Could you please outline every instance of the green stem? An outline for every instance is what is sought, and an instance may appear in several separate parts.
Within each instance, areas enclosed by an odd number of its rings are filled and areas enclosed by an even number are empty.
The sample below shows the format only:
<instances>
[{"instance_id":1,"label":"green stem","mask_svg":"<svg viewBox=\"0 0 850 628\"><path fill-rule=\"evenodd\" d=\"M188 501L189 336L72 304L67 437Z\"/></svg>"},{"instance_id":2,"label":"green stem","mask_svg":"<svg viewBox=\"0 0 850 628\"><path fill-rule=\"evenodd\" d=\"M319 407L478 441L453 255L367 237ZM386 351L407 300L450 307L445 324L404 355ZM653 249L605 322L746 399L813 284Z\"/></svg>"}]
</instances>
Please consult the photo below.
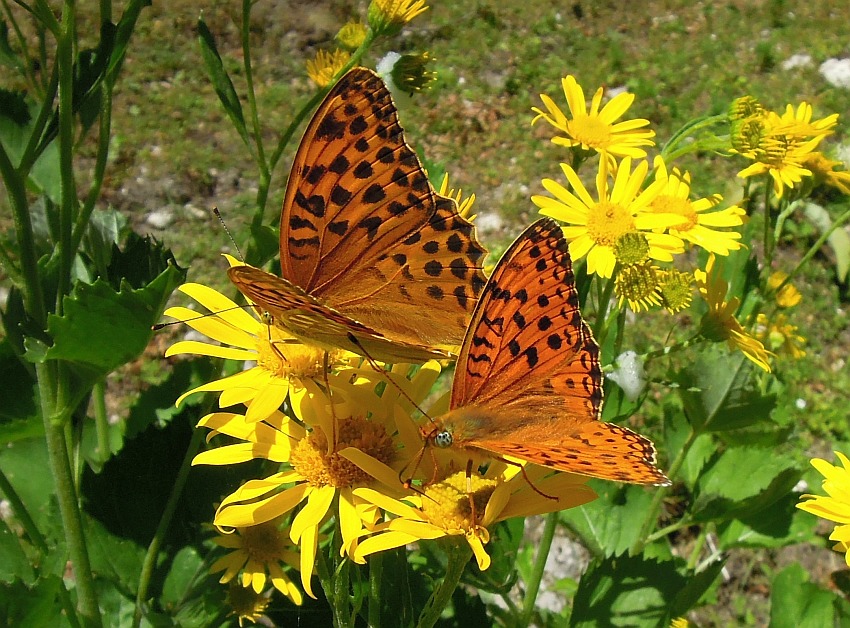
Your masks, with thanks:
<instances>
[{"instance_id":1,"label":"green stem","mask_svg":"<svg viewBox=\"0 0 850 628\"><path fill-rule=\"evenodd\" d=\"M460 539L448 547L448 559L445 576L435 589L422 611L418 619L417 628L431 628L436 624L443 612L450 602L466 566L473 554L471 549L464 539Z\"/></svg>"},{"instance_id":2,"label":"green stem","mask_svg":"<svg viewBox=\"0 0 850 628\"><path fill-rule=\"evenodd\" d=\"M345 622L345 616L334 602L334 585L332 576L328 568L328 563L327 558L320 547L317 552L315 565L317 574L326 597L332 609L333 615L333 624L337 627L344 627L348 625ZM332 552L332 549L328 551Z\"/></svg>"},{"instance_id":3,"label":"green stem","mask_svg":"<svg viewBox=\"0 0 850 628\"><path fill-rule=\"evenodd\" d=\"M140 625L143 614L143 610L154 569L156 566L160 548L170 525L188 479L192 461L197 453L204 438L204 432L199 429L195 429L174 482L173 486L152 540L148 548L143 562L136 599L136 603L132 626L136 628Z\"/></svg>"},{"instance_id":4,"label":"green stem","mask_svg":"<svg viewBox=\"0 0 850 628\"><path fill-rule=\"evenodd\" d=\"M77 594L77 608L84 624L97 628L101 627L101 619L83 528L78 496L74 485L65 436L65 425L70 415L69 411L56 403L57 377L58 363L49 363L36 364L36 369L49 463L55 486L64 533L74 571Z\"/></svg>"},{"instance_id":5,"label":"green stem","mask_svg":"<svg viewBox=\"0 0 850 628\"><path fill-rule=\"evenodd\" d=\"M764 254L765 256L764 267L769 274L772 265L773 249L773 241L772 237L773 231L771 227L771 218L770 195L772 188L769 176L765 175L764 215Z\"/></svg>"},{"instance_id":6,"label":"green stem","mask_svg":"<svg viewBox=\"0 0 850 628\"><path fill-rule=\"evenodd\" d=\"M241 39L243 56L243 64L247 89L247 97L253 130L254 140L257 150L257 163L263 173L267 175L269 170L263 146L262 132L259 119L254 87L251 57L250 34L250 12L255 0L243 0L242 7Z\"/></svg>"},{"instance_id":7,"label":"green stem","mask_svg":"<svg viewBox=\"0 0 850 628\"><path fill-rule=\"evenodd\" d=\"M604 289L599 297L599 301L597 309L597 317L593 327L593 333L598 345L603 346L608 328L608 310L615 284L615 277L618 270L616 266L611 277L606 280Z\"/></svg>"},{"instance_id":8,"label":"green stem","mask_svg":"<svg viewBox=\"0 0 850 628\"><path fill-rule=\"evenodd\" d=\"M682 519L656 531L648 535L646 540L646 544L651 543L683 528L687 527L691 525L690 520Z\"/></svg>"},{"instance_id":9,"label":"green stem","mask_svg":"<svg viewBox=\"0 0 850 628\"><path fill-rule=\"evenodd\" d=\"M708 529L707 526L703 526L700 531L700 532L695 541L694 545L687 562L687 567L689 570L693 570L698 561L700 553L701 553L706 541L708 533Z\"/></svg>"},{"instance_id":10,"label":"green stem","mask_svg":"<svg viewBox=\"0 0 850 628\"><path fill-rule=\"evenodd\" d=\"M74 69L73 65L75 26L75 8L73 0L65 0L62 11L61 33L57 40L57 60L59 68L59 128L58 141L61 197L59 208L59 227L58 250L59 266L56 311L61 316L64 296L70 293L71 267L75 252L71 248L72 229L74 217L78 206L73 168L74 134L73 90Z\"/></svg>"},{"instance_id":11,"label":"green stem","mask_svg":"<svg viewBox=\"0 0 850 628\"><path fill-rule=\"evenodd\" d=\"M28 313L42 329L46 327L46 308L40 288L40 281L37 260L37 255L32 226L26 194L24 179L18 175L4 147L0 143L0 171L13 212L15 227L20 259L20 267L23 278L23 283L20 287L23 293L26 309Z\"/></svg>"},{"instance_id":12,"label":"green stem","mask_svg":"<svg viewBox=\"0 0 850 628\"><path fill-rule=\"evenodd\" d=\"M687 123L674 133L664 146L661 153L665 163L669 163L681 156L701 149L699 142L690 142L677 151L670 150L677 145L683 138L692 136L697 131L723 121L728 118L727 114L720 114Z\"/></svg>"},{"instance_id":13,"label":"green stem","mask_svg":"<svg viewBox=\"0 0 850 628\"><path fill-rule=\"evenodd\" d=\"M820 249L828 239L833 232L850 220L850 210L847 210L833 222L829 229L824 232L815 242L788 275L777 287L773 292L777 293L797 275L802 268Z\"/></svg>"},{"instance_id":14,"label":"green stem","mask_svg":"<svg viewBox=\"0 0 850 628\"><path fill-rule=\"evenodd\" d=\"M52 71L45 87L42 103L37 117L31 128L30 135L18 166L18 171L22 179L26 178L35 162L48 144L42 143L45 128L53 112L54 102L58 91L59 73L59 63L54 61Z\"/></svg>"},{"instance_id":15,"label":"green stem","mask_svg":"<svg viewBox=\"0 0 850 628\"><path fill-rule=\"evenodd\" d=\"M658 514L663 498L667 493L667 489L658 487L654 492L652 500L645 512L644 518L635 541L629 550L629 554L633 556L641 553L648 542L650 538L650 532L652 528L656 523ZM690 434L687 440L683 446L677 453L676 457L670 466L666 476L671 479L676 477L689 451L699 434L692 429Z\"/></svg>"},{"instance_id":16,"label":"green stem","mask_svg":"<svg viewBox=\"0 0 850 628\"><path fill-rule=\"evenodd\" d=\"M381 623L381 585L384 569L383 552L379 552L372 555L369 560L369 597L367 613L368 613L368 626L371 628L379 628Z\"/></svg>"},{"instance_id":17,"label":"green stem","mask_svg":"<svg viewBox=\"0 0 850 628\"><path fill-rule=\"evenodd\" d=\"M92 183L82 208L76 219L70 245L72 252L77 250L88 226L90 218L100 194L108 159L111 131L112 95L112 87L108 81L104 81L101 87L101 100L99 134L97 151Z\"/></svg>"},{"instance_id":18,"label":"green stem","mask_svg":"<svg viewBox=\"0 0 850 628\"><path fill-rule=\"evenodd\" d=\"M100 462L105 463L108 459L110 454L109 435L109 427L105 399L105 386L102 381L95 384L92 391L95 423L97 438L97 455Z\"/></svg>"},{"instance_id":19,"label":"green stem","mask_svg":"<svg viewBox=\"0 0 850 628\"><path fill-rule=\"evenodd\" d=\"M530 625L534 614L536 601L539 591L546 564L557 527L559 512L555 511L546 515L543 533L538 545L537 555L528 580L526 584L526 590L523 601L522 613L516 626L525 627Z\"/></svg>"}]
</instances>

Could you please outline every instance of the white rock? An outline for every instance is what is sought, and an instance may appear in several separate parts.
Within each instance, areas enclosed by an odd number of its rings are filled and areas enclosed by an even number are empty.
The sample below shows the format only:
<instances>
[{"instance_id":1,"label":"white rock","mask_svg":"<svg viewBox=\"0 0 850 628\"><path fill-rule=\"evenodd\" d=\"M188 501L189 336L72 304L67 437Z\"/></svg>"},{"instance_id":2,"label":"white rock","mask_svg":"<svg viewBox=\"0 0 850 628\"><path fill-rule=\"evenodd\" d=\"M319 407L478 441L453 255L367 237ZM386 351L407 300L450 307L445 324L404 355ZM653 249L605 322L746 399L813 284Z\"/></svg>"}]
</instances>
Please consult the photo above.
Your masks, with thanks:
<instances>
[{"instance_id":1,"label":"white rock","mask_svg":"<svg viewBox=\"0 0 850 628\"><path fill-rule=\"evenodd\" d=\"M837 59L832 58L823 62L819 67L819 71L830 84L836 87L850 89L850 58Z\"/></svg>"},{"instance_id":2,"label":"white rock","mask_svg":"<svg viewBox=\"0 0 850 628\"><path fill-rule=\"evenodd\" d=\"M804 68L812 66L812 57L807 54L794 54L783 62L782 62L781 66L783 70L789 70L797 68Z\"/></svg>"}]
</instances>

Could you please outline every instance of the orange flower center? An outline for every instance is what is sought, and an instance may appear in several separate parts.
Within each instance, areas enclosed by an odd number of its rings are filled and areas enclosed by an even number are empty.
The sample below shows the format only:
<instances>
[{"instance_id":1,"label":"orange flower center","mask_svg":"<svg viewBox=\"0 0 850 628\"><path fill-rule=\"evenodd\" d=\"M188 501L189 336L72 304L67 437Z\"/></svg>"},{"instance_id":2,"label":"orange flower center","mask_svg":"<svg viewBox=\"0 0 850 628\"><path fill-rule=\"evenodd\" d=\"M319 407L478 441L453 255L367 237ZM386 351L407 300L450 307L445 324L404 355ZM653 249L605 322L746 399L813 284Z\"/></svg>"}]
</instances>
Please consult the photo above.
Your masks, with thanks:
<instances>
[{"instance_id":1,"label":"orange flower center","mask_svg":"<svg viewBox=\"0 0 850 628\"><path fill-rule=\"evenodd\" d=\"M686 232L698 224L698 217L693 205L689 199L662 194L655 198L650 205L651 210L655 213L662 214L675 214L681 216L688 221L670 228L670 232Z\"/></svg>"},{"instance_id":2,"label":"orange flower center","mask_svg":"<svg viewBox=\"0 0 850 628\"><path fill-rule=\"evenodd\" d=\"M587 221L587 230L589 237L599 246L613 246L622 235L635 230L634 221L630 211L624 206L606 201L601 201L589 209Z\"/></svg>"},{"instance_id":3,"label":"orange flower center","mask_svg":"<svg viewBox=\"0 0 850 628\"><path fill-rule=\"evenodd\" d=\"M577 114L574 119L567 122L567 131L575 140L585 146L599 149L603 149L607 147L611 144L611 126L605 123L596 116L592 116Z\"/></svg>"}]
</instances>

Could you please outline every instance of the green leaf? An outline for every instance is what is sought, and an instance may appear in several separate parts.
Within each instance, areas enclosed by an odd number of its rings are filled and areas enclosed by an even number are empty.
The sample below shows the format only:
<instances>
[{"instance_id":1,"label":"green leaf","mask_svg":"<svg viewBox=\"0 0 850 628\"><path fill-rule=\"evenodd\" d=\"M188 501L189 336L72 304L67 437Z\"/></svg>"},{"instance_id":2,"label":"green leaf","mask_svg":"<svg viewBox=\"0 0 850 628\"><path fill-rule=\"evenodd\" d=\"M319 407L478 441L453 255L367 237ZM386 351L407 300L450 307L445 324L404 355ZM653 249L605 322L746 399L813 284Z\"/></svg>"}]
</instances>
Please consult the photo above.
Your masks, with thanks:
<instances>
[{"instance_id":1,"label":"green leaf","mask_svg":"<svg viewBox=\"0 0 850 628\"><path fill-rule=\"evenodd\" d=\"M59 600L59 588L65 586L60 576L49 576L41 579L32 587L19 582L8 585L0 585L0 625L25 627L34 626L47 626L61 628L70 626Z\"/></svg>"},{"instance_id":2,"label":"green leaf","mask_svg":"<svg viewBox=\"0 0 850 628\"><path fill-rule=\"evenodd\" d=\"M207 69L209 78L227 114L246 146L251 147L251 142L245 122L241 103L231 80L225 68L216 46L215 39L201 16L198 21L198 27L199 41L203 58Z\"/></svg>"},{"instance_id":3,"label":"green leaf","mask_svg":"<svg viewBox=\"0 0 850 628\"><path fill-rule=\"evenodd\" d=\"M702 434L695 439L687 453L679 470L677 477L671 479L683 481L688 488L692 490L705 464L716 450L716 445L711 434ZM681 451L690 437L693 429L688 422L680 407L668 402L664 407L664 451L669 452L668 456L672 457L677 452Z\"/></svg>"},{"instance_id":4,"label":"green leaf","mask_svg":"<svg viewBox=\"0 0 850 628\"><path fill-rule=\"evenodd\" d=\"M30 583L34 580L34 572L31 564L21 545L22 539L10 530L5 521L0 520L0 583L9 584L17 580Z\"/></svg>"},{"instance_id":5,"label":"green leaf","mask_svg":"<svg viewBox=\"0 0 850 628\"><path fill-rule=\"evenodd\" d=\"M576 627L617 626L658 626L669 625L674 605L684 607L695 595L695 591L685 591L691 576L678 569L674 561L649 560L641 556L630 557L619 556L593 561L580 580L569 625Z\"/></svg>"},{"instance_id":6,"label":"green leaf","mask_svg":"<svg viewBox=\"0 0 850 628\"><path fill-rule=\"evenodd\" d=\"M834 593L823 589L808 581L808 575L799 564L792 564L774 576L771 592L770 628L819 628L827 626L846 625L850 617L847 603Z\"/></svg>"},{"instance_id":7,"label":"green leaf","mask_svg":"<svg viewBox=\"0 0 850 628\"><path fill-rule=\"evenodd\" d=\"M49 536L55 532L61 536L61 521L54 519L55 512L51 501L55 492L55 486L50 471L45 442L42 437L12 442L0 449L0 467L18 495L43 536Z\"/></svg>"},{"instance_id":8,"label":"green leaf","mask_svg":"<svg viewBox=\"0 0 850 628\"><path fill-rule=\"evenodd\" d=\"M0 381L4 382L0 389L0 442L9 443L21 438L43 433L43 426L40 420L39 396L34 375L16 355L7 338L0 342Z\"/></svg>"},{"instance_id":9,"label":"green leaf","mask_svg":"<svg viewBox=\"0 0 850 628\"><path fill-rule=\"evenodd\" d=\"M40 105L28 100L28 106L29 116L25 122L20 114L12 118L9 114L18 110L14 105L11 110L7 110L5 106L0 107L0 141L8 153L14 165L19 166L25 150L34 131L33 126ZM61 198L58 149L55 144L43 147L31 170L27 173L30 186L39 193L48 196L51 201L58 204Z\"/></svg>"},{"instance_id":10,"label":"green leaf","mask_svg":"<svg viewBox=\"0 0 850 628\"><path fill-rule=\"evenodd\" d=\"M724 521L735 518L749 517L763 510L787 494L799 480L802 474L794 460L784 456L771 449L741 446L729 449L715 457L706 467L695 488L695 500L691 506L692 516L696 521Z\"/></svg>"},{"instance_id":11,"label":"green leaf","mask_svg":"<svg viewBox=\"0 0 850 628\"><path fill-rule=\"evenodd\" d=\"M108 530L99 522L92 518L87 518L85 522L87 543L92 567L99 577L112 581L118 589L132 595L137 590L143 561L145 554L145 549L131 540L115 535Z\"/></svg>"},{"instance_id":12,"label":"green leaf","mask_svg":"<svg viewBox=\"0 0 850 628\"><path fill-rule=\"evenodd\" d=\"M560 519L570 529L580 537L583 543L589 547L594 554L608 556L620 554L628 550L637 539L640 526L637 522L642 522L653 496L653 490L631 485L619 485L609 482L592 480L588 483L599 495L598 499L578 507L561 512Z\"/></svg>"},{"instance_id":13,"label":"green leaf","mask_svg":"<svg viewBox=\"0 0 850 628\"><path fill-rule=\"evenodd\" d=\"M83 242L85 252L92 260L99 275L104 276L111 262L114 250L114 246L118 244L120 236L127 226L128 221L124 215L112 209L104 211L96 209L92 212Z\"/></svg>"},{"instance_id":14,"label":"green leaf","mask_svg":"<svg viewBox=\"0 0 850 628\"><path fill-rule=\"evenodd\" d=\"M775 405L775 397L761 395L749 384L750 364L741 354L715 351L704 351L699 354L695 363L677 375L680 396L689 422L698 431L718 432L739 429L770 421L770 413Z\"/></svg>"},{"instance_id":15,"label":"green leaf","mask_svg":"<svg viewBox=\"0 0 850 628\"><path fill-rule=\"evenodd\" d=\"M815 542L819 539L816 534L817 518L796 508L800 494L791 492L756 514L722 523L718 527L718 537L722 548L727 549L734 547L759 548L777 548L799 543Z\"/></svg>"},{"instance_id":16,"label":"green leaf","mask_svg":"<svg viewBox=\"0 0 850 628\"><path fill-rule=\"evenodd\" d=\"M63 316L50 315L48 319L48 330L55 343L47 352L45 360L65 360L83 366L85 371L93 380L136 358L144 349L152 335L151 327L162 315L168 296L182 281L185 273L180 269L170 266L145 288L136 290L124 281L118 293L106 282L99 279L93 284L78 283L72 296L65 298Z\"/></svg>"}]
</instances>

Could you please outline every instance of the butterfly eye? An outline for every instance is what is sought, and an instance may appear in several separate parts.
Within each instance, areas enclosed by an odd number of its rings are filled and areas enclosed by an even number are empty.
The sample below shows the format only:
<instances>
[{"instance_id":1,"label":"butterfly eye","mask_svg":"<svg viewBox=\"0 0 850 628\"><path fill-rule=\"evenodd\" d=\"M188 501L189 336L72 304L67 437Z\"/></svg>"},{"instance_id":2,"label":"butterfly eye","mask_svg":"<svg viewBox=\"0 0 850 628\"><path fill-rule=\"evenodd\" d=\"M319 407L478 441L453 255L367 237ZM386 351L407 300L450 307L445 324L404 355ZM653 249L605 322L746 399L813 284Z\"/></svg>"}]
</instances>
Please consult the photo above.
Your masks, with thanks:
<instances>
[{"instance_id":1,"label":"butterfly eye","mask_svg":"<svg viewBox=\"0 0 850 628\"><path fill-rule=\"evenodd\" d=\"M439 432L433 437L433 441L436 446L440 448L446 448L451 447L453 441L452 434L445 430Z\"/></svg>"}]
</instances>

